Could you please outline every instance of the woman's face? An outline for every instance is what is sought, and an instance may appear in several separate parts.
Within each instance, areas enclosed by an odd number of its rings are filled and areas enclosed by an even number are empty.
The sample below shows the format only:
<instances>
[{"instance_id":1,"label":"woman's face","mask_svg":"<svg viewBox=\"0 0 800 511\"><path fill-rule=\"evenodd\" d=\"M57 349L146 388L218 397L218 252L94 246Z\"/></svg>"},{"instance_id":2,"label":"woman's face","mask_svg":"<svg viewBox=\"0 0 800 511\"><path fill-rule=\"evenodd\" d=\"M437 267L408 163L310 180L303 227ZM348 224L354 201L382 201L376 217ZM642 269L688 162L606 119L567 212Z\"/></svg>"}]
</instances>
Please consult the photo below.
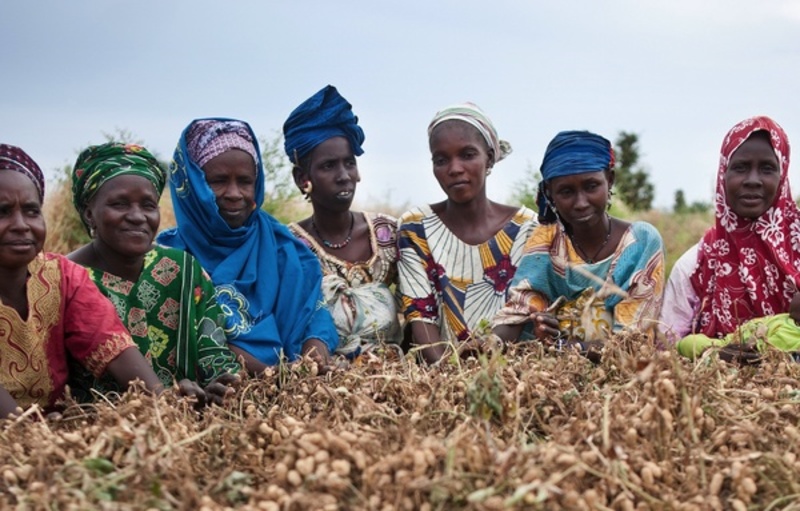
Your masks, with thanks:
<instances>
[{"instance_id":1,"label":"woman's face","mask_svg":"<svg viewBox=\"0 0 800 511\"><path fill-rule=\"evenodd\" d=\"M547 183L547 187L550 199L563 221L573 227L590 227L596 225L602 225L606 213L610 189L613 184L613 171L598 171L553 178Z\"/></svg>"},{"instance_id":2,"label":"woman's face","mask_svg":"<svg viewBox=\"0 0 800 511\"><path fill-rule=\"evenodd\" d=\"M151 249L152 243L160 224L159 195L151 182L142 176L132 175L120 175L104 183L91 200L84 214L88 224L95 229L95 238L119 254L130 257L137 257L145 254Z\"/></svg>"},{"instance_id":3,"label":"woman's face","mask_svg":"<svg viewBox=\"0 0 800 511\"><path fill-rule=\"evenodd\" d=\"M0 173L0 268L14 270L26 267L43 248L46 235L46 228L41 209L41 204L36 187L30 179L19 172L3 169Z\"/></svg>"},{"instance_id":4,"label":"woman's face","mask_svg":"<svg viewBox=\"0 0 800 511\"><path fill-rule=\"evenodd\" d=\"M333 211L349 210L353 200L357 184L360 180L356 159L347 139L343 137L333 137L318 145L310 154L308 176L312 184L311 200L315 203Z\"/></svg>"},{"instance_id":5,"label":"woman's face","mask_svg":"<svg viewBox=\"0 0 800 511\"><path fill-rule=\"evenodd\" d=\"M780 163L770 143L766 132L756 132L747 139L731 156L724 177L726 200L732 211L741 217L753 219L758 217L771 207L777 195L781 174Z\"/></svg>"},{"instance_id":6,"label":"woman's face","mask_svg":"<svg viewBox=\"0 0 800 511\"><path fill-rule=\"evenodd\" d=\"M219 213L229 226L234 229L243 226L255 208L256 168L255 163L251 155L244 151L237 149L232 149L209 160L203 168L207 182L215 195Z\"/></svg>"},{"instance_id":7,"label":"woman's face","mask_svg":"<svg viewBox=\"0 0 800 511\"><path fill-rule=\"evenodd\" d=\"M483 138L475 127L461 121L454 120L444 122L435 128L430 138L429 142L433 165L434 174L441 187L451 201L458 203L468 202L477 197L485 194L485 181L487 170L493 166L493 158Z\"/></svg>"}]
</instances>

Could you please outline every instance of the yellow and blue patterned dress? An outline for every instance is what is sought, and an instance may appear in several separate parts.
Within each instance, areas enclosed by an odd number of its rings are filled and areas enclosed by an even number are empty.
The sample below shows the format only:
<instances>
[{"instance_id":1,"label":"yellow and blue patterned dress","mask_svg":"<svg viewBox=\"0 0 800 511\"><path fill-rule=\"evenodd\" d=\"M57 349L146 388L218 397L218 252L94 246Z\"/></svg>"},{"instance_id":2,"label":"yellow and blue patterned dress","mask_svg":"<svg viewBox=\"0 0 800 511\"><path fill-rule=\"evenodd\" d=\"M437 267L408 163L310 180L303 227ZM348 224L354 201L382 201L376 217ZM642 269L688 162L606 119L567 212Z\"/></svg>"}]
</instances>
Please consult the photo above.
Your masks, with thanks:
<instances>
[{"instance_id":1,"label":"yellow and blue patterned dress","mask_svg":"<svg viewBox=\"0 0 800 511\"><path fill-rule=\"evenodd\" d=\"M527 238L536 222L534 212L527 207L521 207L508 223L490 239L478 245L467 244L450 231L428 205L411 210L400 217L398 231L400 257L398 262L399 286L403 312L408 322L421 321L438 325L441 339L450 342L466 340L482 320L490 321L498 310L505 304L510 283L514 276Z\"/></svg>"},{"instance_id":2,"label":"yellow and blue patterned dress","mask_svg":"<svg viewBox=\"0 0 800 511\"><path fill-rule=\"evenodd\" d=\"M567 337L582 340L596 340L627 327L648 328L653 326L658 318L663 298L664 280L664 251L661 236L653 226L645 222L634 222L629 226L612 254L603 260L588 264L580 257L570 239L559 223L542 224L533 231L527 243L509 294L509 301L498 313L494 320L494 325L516 325L529 323L531 312L547 310L557 299L564 303L554 311L561 324L562 333Z\"/></svg>"}]
</instances>

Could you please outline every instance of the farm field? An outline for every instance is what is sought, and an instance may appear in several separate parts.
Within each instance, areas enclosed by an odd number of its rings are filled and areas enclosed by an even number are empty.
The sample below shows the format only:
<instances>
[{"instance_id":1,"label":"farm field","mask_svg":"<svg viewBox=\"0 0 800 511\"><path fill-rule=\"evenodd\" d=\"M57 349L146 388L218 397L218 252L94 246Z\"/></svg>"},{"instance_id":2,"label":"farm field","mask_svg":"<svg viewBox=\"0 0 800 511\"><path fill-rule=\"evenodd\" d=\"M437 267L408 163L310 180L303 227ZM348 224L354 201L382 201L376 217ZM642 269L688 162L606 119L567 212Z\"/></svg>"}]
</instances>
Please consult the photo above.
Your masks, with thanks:
<instances>
[{"instance_id":1,"label":"farm field","mask_svg":"<svg viewBox=\"0 0 800 511\"><path fill-rule=\"evenodd\" d=\"M0 506L27 509L323 509L399 510L404 509L796 509L800 500L799 366L784 355L770 354L760 367L736 367L720 361L711 352L696 364L655 348L644 335L631 334L612 340L599 366L576 354L544 353L533 344L462 361L450 359L435 368L424 368L392 351L365 359L348 370L314 377L315 366L301 364L272 370L261 379L247 379L227 405L198 412L169 393L157 399L132 393L87 408L71 405L60 420L42 420L35 411L2 426Z\"/></svg>"}]
</instances>

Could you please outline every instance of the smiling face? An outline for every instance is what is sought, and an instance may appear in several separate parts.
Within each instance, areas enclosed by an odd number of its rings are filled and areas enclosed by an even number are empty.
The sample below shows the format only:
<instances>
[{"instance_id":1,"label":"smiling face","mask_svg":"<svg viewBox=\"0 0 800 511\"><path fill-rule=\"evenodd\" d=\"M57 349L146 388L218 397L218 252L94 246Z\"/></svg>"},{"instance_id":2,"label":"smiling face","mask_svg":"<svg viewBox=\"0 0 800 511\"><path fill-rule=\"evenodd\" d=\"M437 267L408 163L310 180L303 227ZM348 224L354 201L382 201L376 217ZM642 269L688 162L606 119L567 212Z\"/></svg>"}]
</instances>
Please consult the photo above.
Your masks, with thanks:
<instances>
[{"instance_id":1,"label":"smiling face","mask_svg":"<svg viewBox=\"0 0 800 511\"><path fill-rule=\"evenodd\" d=\"M0 268L11 270L17 270L26 267L42 249L46 235L46 230L37 189L32 181L27 177L19 172L8 170L0 170Z\"/></svg>"},{"instance_id":2,"label":"smiling face","mask_svg":"<svg viewBox=\"0 0 800 511\"><path fill-rule=\"evenodd\" d=\"M89 225L94 227L97 240L121 255L129 257L137 257L146 254L151 248L153 240L160 224L159 197L155 188L149 180L141 176L133 175L120 175L104 183L90 201L84 215Z\"/></svg>"},{"instance_id":3,"label":"smiling face","mask_svg":"<svg viewBox=\"0 0 800 511\"><path fill-rule=\"evenodd\" d=\"M323 142L313 149L308 158L307 171L297 175L298 186L302 186L307 178L312 184L311 199L315 206L319 206L334 211L346 211L350 209L360 177L355 156L347 139L343 137L333 137Z\"/></svg>"},{"instance_id":4,"label":"smiling face","mask_svg":"<svg viewBox=\"0 0 800 511\"><path fill-rule=\"evenodd\" d=\"M760 131L754 133L733 153L730 159L724 176L726 200L732 211L741 217L753 219L757 218L771 207L777 195L781 174L780 164L766 132Z\"/></svg>"},{"instance_id":5,"label":"smiling face","mask_svg":"<svg viewBox=\"0 0 800 511\"><path fill-rule=\"evenodd\" d=\"M255 209L256 177L256 167L252 156L246 152L238 149L232 149L213 158L206 163L203 168L207 182L214 194L220 215L232 229L242 227Z\"/></svg>"},{"instance_id":6,"label":"smiling face","mask_svg":"<svg viewBox=\"0 0 800 511\"><path fill-rule=\"evenodd\" d=\"M590 227L596 225L602 225L606 212L610 189L613 185L614 176L613 171L597 171L558 177L548 180L546 187L550 198L563 222L575 227L582 226Z\"/></svg>"},{"instance_id":7,"label":"smiling face","mask_svg":"<svg viewBox=\"0 0 800 511\"><path fill-rule=\"evenodd\" d=\"M458 203L468 202L477 197L485 197L485 181L487 170L493 166L493 156L485 141L476 128L462 121L450 120L442 123L435 128L430 137L429 143L432 156L434 174L441 187L451 201Z\"/></svg>"}]
</instances>

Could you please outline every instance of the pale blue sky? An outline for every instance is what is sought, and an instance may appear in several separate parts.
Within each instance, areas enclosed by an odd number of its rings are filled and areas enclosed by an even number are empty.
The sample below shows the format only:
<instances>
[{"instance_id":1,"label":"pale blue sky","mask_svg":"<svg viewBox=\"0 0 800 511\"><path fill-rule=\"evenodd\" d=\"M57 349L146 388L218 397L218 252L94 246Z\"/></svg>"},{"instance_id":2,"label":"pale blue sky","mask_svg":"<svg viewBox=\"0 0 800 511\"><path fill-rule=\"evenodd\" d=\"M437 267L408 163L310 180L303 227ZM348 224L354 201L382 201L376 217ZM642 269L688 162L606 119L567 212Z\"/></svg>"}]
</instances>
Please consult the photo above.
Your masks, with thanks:
<instances>
[{"instance_id":1,"label":"pale blue sky","mask_svg":"<svg viewBox=\"0 0 800 511\"><path fill-rule=\"evenodd\" d=\"M21 146L53 177L55 169L72 161L82 146L103 141L102 133L122 128L132 131L164 159L170 157L182 128L195 117L224 116L246 119L260 136L271 137L296 105L330 82L352 103L366 133L365 155L358 160L363 179L356 200L366 204L388 200L395 205L438 201L444 196L432 174L425 131L432 114L445 105L470 99L491 116L501 136L511 142L515 152L495 168L488 185L490 197L506 201L530 162L537 169L548 141L561 129L590 129L613 139L621 129L639 133L643 159L656 186L656 206L671 207L675 190L683 187L689 200L710 200L720 144L726 131L738 121L756 114L770 115L784 127L792 141L800 141L800 6L796 0L671 0L667 1L613 0L536 1L408 0L401 2L297 0L285 1L142 0L135 2L104 0L0 0L0 141ZM793 171L793 191L800 194L800 171Z\"/></svg>"}]
</instances>

